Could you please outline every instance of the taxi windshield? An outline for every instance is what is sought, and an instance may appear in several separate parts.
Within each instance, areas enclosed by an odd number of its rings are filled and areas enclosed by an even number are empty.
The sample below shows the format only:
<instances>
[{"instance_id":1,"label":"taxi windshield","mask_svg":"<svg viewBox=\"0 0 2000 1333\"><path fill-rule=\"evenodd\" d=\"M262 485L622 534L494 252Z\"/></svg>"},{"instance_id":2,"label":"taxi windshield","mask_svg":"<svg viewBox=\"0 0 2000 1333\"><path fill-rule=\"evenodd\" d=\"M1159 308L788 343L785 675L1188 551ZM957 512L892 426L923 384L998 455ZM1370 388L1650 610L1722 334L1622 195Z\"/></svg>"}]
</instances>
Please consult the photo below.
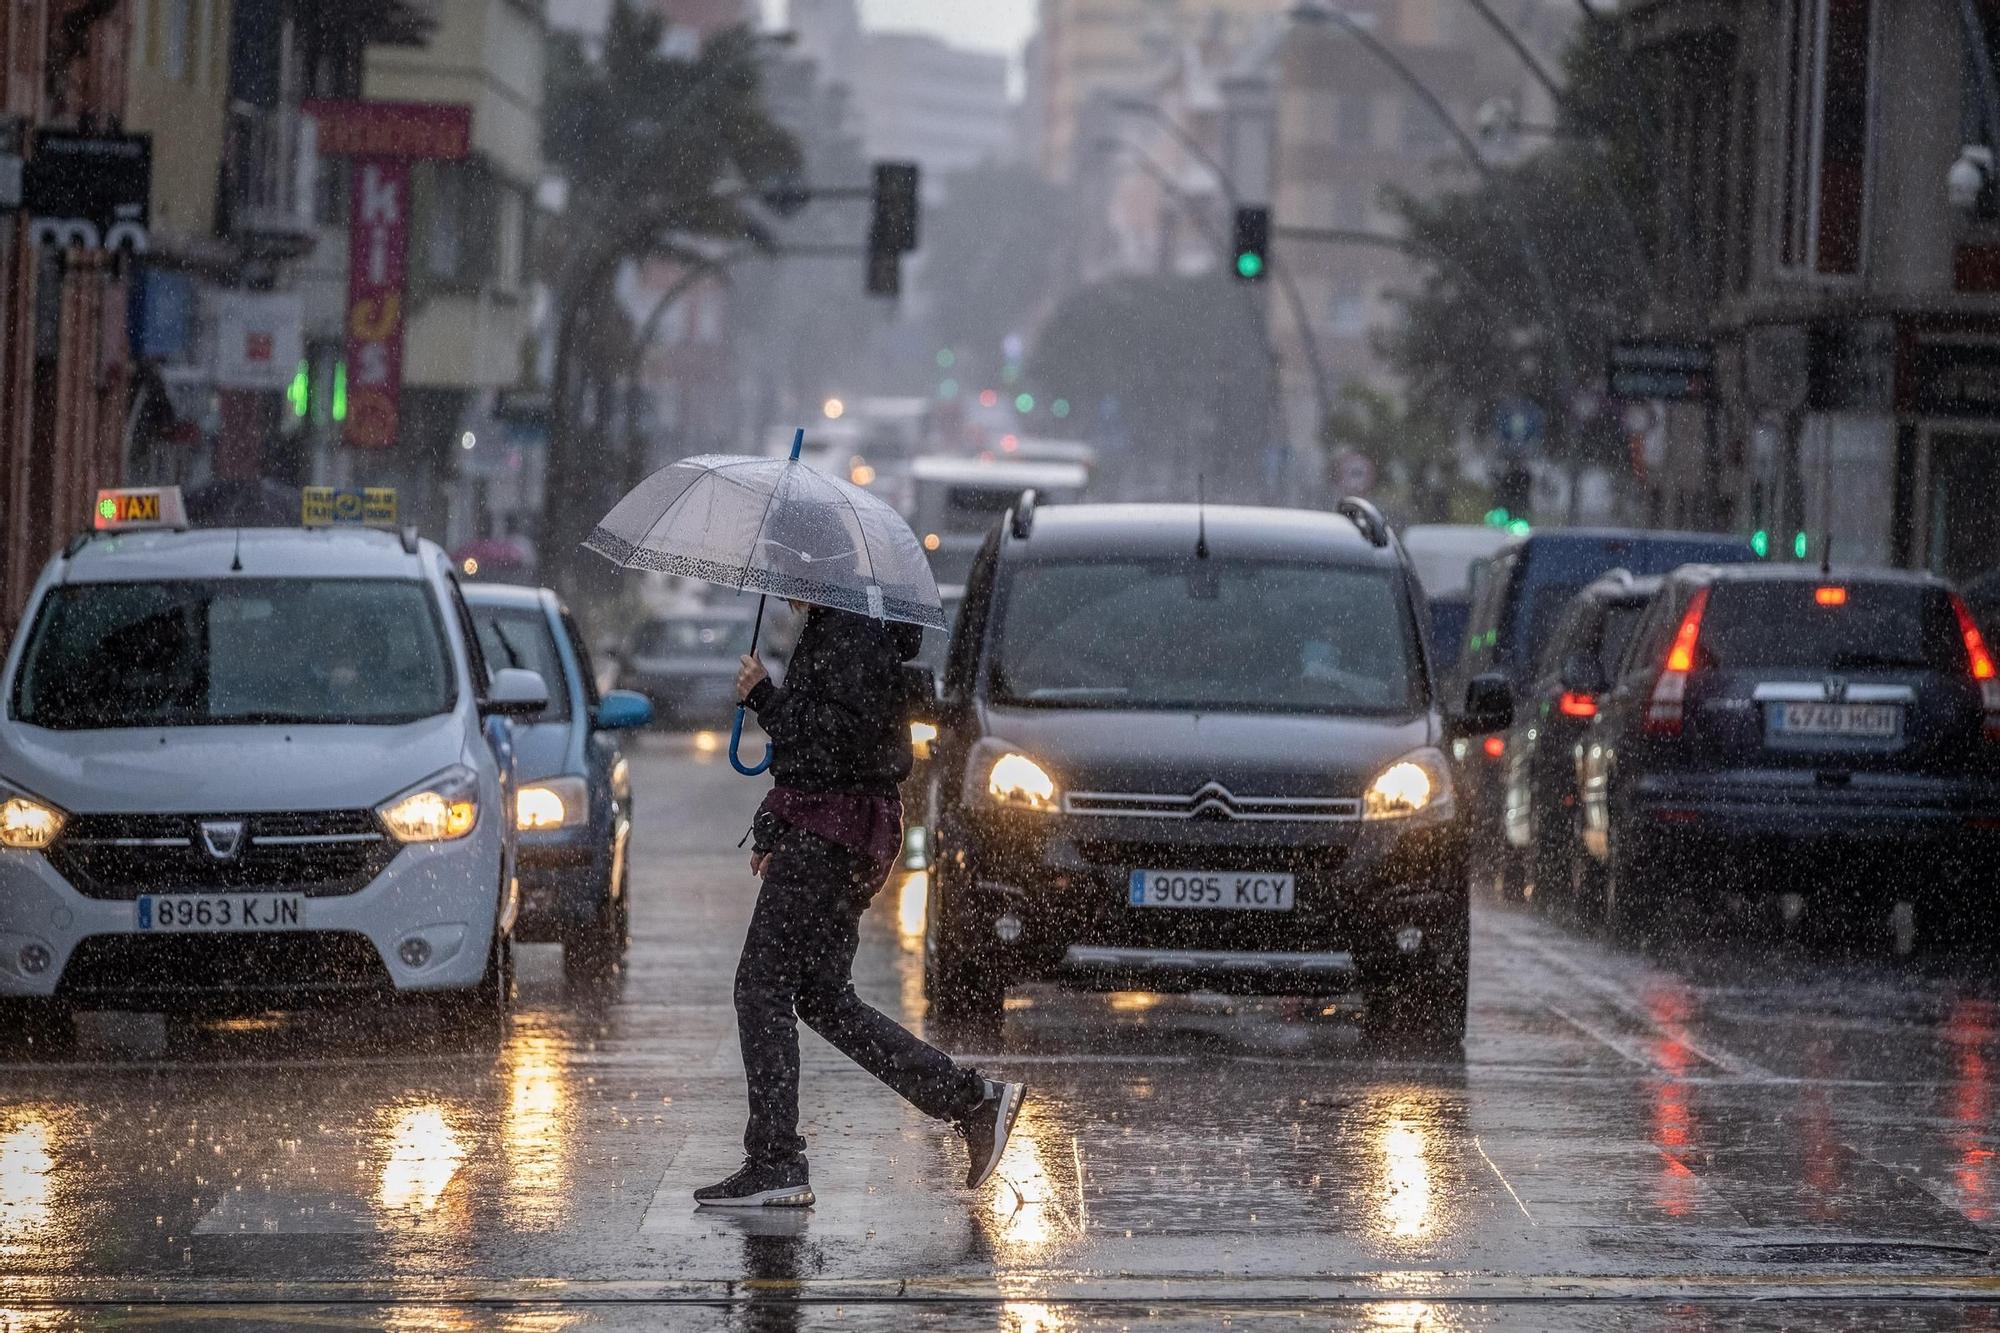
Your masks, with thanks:
<instances>
[{"instance_id":1,"label":"taxi windshield","mask_svg":"<svg viewBox=\"0 0 2000 1333\"><path fill-rule=\"evenodd\" d=\"M61 730L170 726L268 724L398 724L446 712L455 702L453 671L432 599L423 584L413 580L301 578L75 584L52 589L35 620L14 687L11 714L23 723Z\"/></svg>"}]
</instances>

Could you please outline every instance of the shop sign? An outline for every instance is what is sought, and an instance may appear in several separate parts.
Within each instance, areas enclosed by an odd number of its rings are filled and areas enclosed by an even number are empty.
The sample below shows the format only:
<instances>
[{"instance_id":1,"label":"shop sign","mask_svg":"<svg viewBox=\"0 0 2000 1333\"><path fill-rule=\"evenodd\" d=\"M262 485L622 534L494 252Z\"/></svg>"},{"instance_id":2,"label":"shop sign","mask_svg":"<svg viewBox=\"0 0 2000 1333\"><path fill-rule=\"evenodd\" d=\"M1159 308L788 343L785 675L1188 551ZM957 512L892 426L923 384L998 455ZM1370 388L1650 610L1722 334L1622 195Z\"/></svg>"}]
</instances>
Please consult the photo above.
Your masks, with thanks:
<instances>
[{"instance_id":1,"label":"shop sign","mask_svg":"<svg viewBox=\"0 0 2000 1333\"><path fill-rule=\"evenodd\" d=\"M35 132L33 155L24 168L20 198L31 219L31 231L36 245L61 249L145 251L148 245L150 216L151 138L147 135L105 135L46 129Z\"/></svg>"},{"instance_id":2,"label":"shop sign","mask_svg":"<svg viewBox=\"0 0 2000 1333\"><path fill-rule=\"evenodd\" d=\"M1607 386L1611 396L1628 399L1703 399L1711 394L1715 371L1715 352L1713 342L1657 339L1636 339L1614 342L1608 355Z\"/></svg>"}]
</instances>

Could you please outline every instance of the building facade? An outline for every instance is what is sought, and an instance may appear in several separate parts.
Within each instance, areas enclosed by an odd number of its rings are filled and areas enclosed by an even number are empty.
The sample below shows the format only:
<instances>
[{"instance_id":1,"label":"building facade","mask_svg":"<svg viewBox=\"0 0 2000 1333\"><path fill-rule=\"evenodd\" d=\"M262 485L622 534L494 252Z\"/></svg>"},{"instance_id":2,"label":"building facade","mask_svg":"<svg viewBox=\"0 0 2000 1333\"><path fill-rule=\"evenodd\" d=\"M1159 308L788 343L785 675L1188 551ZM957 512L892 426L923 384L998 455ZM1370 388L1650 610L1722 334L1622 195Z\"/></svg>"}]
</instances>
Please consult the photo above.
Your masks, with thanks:
<instances>
[{"instance_id":1,"label":"building facade","mask_svg":"<svg viewBox=\"0 0 2000 1333\"><path fill-rule=\"evenodd\" d=\"M1835 559L1911 565L1966 579L2000 564L2000 206L1986 162L2000 143L2000 108L1991 95L2000 6L1943 0L1652 1L1627 8L1626 43L1664 100L1656 206L1666 246L1650 331L1714 346L1717 373L1710 401L1660 404L1667 425L1659 470L1647 478L1646 501L1652 516L1760 531L1780 550L1796 542L1816 556L1830 538Z\"/></svg>"}]
</instances>

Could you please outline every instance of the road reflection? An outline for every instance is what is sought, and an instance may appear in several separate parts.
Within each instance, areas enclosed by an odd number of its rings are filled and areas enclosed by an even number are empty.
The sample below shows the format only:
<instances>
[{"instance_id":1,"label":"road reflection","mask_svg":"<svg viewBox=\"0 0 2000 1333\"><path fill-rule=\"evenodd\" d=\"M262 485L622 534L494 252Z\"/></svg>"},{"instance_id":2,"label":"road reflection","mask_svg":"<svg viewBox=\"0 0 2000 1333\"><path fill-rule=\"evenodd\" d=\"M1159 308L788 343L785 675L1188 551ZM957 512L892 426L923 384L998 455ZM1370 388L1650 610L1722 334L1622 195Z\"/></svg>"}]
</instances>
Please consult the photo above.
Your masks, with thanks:
<instances>
[{"instance_id":1,"label":"road reflection","mask_svg":"<svg viewBox=\"0 0 2000 1333\"><path fill-rule=\"evenodd\" d=\"M1686 1076L1698 1058L1684 1037L1684 1024L1691 1006L1684 989L1658 984L1647 991L1644 1004L1656 1030L1663 1034L1652 1042L1651 1054L1664 1076L1653 1081L1650 1091L1652 1139L1661 1163L1654 1188L1655 1202L1668 1216L1678 1218L1691 1214L1698 1200L1700 1185L1687 1160L1694 1146L1697 1127Z\"/></svg>"},{"instance_id":2,"label":"road reflection","mask_svg":"<svg viewBox=\"0 0 2000 1333\"><path fill-rule=\"evenodd\" d=\"M1378 1230L1394 1239L1422 1238L1431 1228L1433 1208L1430 1132L1436 1109L1406 1099L1389 1104L1373 1138L1380 1161L1379 1178L1376 1193L1378 1200Z\"/></svg>"},{"instance_id":3,"label":"road reflection","mask_svg":"<svg viewBox=\"0 0 2000 1333\"><path fill-rule=\"evenodd\" d=\"M907 872L902 878L897 893L897 924L899 943L905 952L920 952L927 919L927 900L929 877L926 871Z\"/></svg>"},{"instance_id":4,"label":"road reflection","mask_svg":"<svg viewBox=\"0 0 2000 1333\"><path fill-rule=\"evenodd\" d=\"M51 1151L52 1131L45 1114L39 1111L27 1111L18 1115L0 1137L0 1254L14 1256L45 1242L52 1218L50 1199L54 1159Z\"/></svg>"},{"instance_id":5,"label":"road reflection","mask_svg":"<svg viewBox=\"0 0 2000 1333\"><path fill-rule=\"evenodd\" d=\"M387 1155L381 1169L377 1198L386 1224L393 1227L398 1217L419 1219L433 1211L465 1158L464 1142L450 1124L442 1104L433 1102L401 1110L386 1133Z\"/></svg>"},{"instance_id":6,"label":"road reflection","mask_svg":"<svg viewBox=\"0 0 2000 1333\"><path fill-rule=\"evenodd\" d=\"M553 1036L516 1032L503 1057L507 1097L501 1127L508 1165L505 1187L512 1226L543 1230L559 1223L570 1213L570 1170L573 1141L571 1097L563 1056L563 1041Z\"/></svg>"},{"instance_id":7,"label":"road reflection","mask_svg":"<svg viewBox=\"0 0 2000 1333\"><path fill-rule=\"evenodd\" d=\"M1992 1108L1991 1070L1985 1051L1993 1039L1995 1010L1991 1001L1960 999L1952 1007L1945 1026L1945 1036L1952 1055L1952 1077L1947 1089L1950 1151L1956 1156L1952 1172L1961 1211L1973 1222L1985 1223L1994 1219L1993 1188L1994 1153L1986 1144Z\"/></svg>"},{"instance_id":8,"label":"road reflection","mask_svg":"<svg viewBox=\"0 0 2000 1333\"><path fill-rule=\"evenodd\" d=\"M1061 1108L1050 1099L1037 1099L1025 1107L991 1185L986 1230L998 1260L1015 1264L1041 1256L1053 1243L1082 1237L1085 1227L1080 1176L1080 1149L1059 1127Z\"/></svg>"}]
</instances>

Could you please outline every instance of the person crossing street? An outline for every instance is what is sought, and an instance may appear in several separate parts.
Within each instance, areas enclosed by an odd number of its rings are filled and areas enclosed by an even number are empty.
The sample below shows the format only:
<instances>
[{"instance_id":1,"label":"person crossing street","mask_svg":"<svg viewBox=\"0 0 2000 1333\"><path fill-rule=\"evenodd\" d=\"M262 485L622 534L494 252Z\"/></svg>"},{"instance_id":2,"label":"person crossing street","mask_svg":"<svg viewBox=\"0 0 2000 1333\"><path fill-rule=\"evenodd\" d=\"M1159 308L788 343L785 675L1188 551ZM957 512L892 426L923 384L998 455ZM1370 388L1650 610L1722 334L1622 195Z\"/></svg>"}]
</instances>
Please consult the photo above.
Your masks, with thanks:
<instances>
[{"instance_id":1,"label":"person crossing street","mask_svg":"<svg viewBox=\"0 0 2000 1333\"><path fill-rule=\"evenodd\" d=\"M953 1125L969 1149L967 1188L982 1186L998 1166L1024 1100L1025 1085L991 1079L954 1061L860 999L851 981L860 917L896 862L903 832L897 786L910 770L911 660L922 643L918 626L793 602L808 615L782 687L774 684L755 655L743 656L736 690L771 739L774 783L753 824L751 869L763 880L735 977L734 998L750 1103L743 1166L727 1179L694 1192L704 1206L808 1206L814 1202L804 1140L798 1133L800 1070L796 1023L800 1020L927 1115Z\"/></svg>"}]
</instances>

